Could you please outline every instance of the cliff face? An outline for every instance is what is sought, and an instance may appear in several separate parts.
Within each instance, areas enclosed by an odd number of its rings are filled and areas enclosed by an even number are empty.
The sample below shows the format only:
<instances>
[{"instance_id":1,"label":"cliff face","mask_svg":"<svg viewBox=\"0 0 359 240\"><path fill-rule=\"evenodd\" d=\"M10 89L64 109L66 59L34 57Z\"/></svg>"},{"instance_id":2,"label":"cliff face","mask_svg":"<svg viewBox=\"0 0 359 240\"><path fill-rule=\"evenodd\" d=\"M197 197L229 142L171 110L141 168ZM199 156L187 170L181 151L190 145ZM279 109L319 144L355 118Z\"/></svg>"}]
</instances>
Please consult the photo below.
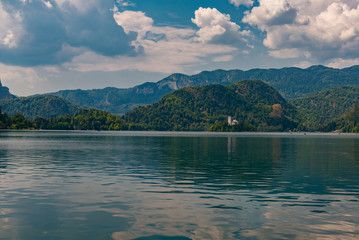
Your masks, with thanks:
<instances>
[{"instance_id":1,"label":"cliff face","mask_svg":"<svg viewBox=\"0 0 359 240\"><path fill-rule=\"evenodd\" d=\"M0 99L13 99L16 97L10 93L8 88L3 86L2 87L1 78L0 81Z\"/></svg>"}]
</instances>

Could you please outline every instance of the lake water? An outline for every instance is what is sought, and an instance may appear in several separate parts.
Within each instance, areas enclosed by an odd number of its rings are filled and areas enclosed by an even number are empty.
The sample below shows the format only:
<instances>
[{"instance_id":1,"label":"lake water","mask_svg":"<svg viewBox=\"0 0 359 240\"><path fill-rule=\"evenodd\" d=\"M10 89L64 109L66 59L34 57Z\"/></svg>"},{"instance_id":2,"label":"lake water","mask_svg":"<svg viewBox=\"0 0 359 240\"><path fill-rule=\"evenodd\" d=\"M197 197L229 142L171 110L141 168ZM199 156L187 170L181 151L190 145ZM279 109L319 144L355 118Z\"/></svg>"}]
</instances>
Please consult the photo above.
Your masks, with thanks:
<instances>
[{"instance_id":1,"label":"lake water","mask_svg":"<svg viewBox=\"0 0 359 240\"><path fill-rule=\"evenodd\" d=\"M358 135L246 134L172 133L140 132L104 132L18 131L0 131L0 239L94 239L135 240L173 239L177 240L200 239L359 239L359 139Z\"/></svg>"}]
</instances>

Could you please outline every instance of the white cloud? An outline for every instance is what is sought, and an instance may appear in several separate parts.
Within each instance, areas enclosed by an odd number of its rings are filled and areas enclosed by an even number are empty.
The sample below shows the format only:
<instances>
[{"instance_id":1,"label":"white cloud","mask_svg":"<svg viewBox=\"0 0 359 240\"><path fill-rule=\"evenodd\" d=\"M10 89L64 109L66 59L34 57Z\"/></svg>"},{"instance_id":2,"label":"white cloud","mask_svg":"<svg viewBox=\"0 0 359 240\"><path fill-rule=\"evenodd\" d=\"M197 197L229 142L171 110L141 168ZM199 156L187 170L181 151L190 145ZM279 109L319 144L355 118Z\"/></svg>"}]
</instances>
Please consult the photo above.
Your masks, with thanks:
<instances>
[{"instance_id":1,"label":"white cloud","mask_svg":"<svg viewBox=\"0 0 359 240\"><path fill-rule=\"evenodd\" d=\"M46 81L43 77L40 76L34 68L19 67L0 64L0 78L3 85L8 87L9 88L11 93L17 94L20 95L25 94L26 96L28 90L27 88L33 89L31 88L33 88L41 82ZM25 89L23 86L27 86ZM20 92L23 91L25 92Z\"/></svg>"},{"instance_id":2,"label":"white cloud","mask_svg":"<svg viewBox=\"0 0 359 240\"><path fill-rule=\"evenodd\" d=\"M135 6L135 4L133 2L124 0L116 0L116 3L120 6L124 7Z\"/></svg>"},{"instance_id":3,"label":"white cloud","mask_svg":"<svg viewBox=\"0 0 359 240\"><path fill-rule=\"evenodd\" d=\"M230 0L230 3L236 6L237 7L241 5L247 6L251 6L253 5L253 1L251 0Z\"/></svg>"},{"instance_id":4,"label":"white cloud","mask_svg":"<svg viewBox=\"0 0 359 240\"><path fill-rule=\"evenodd\" d=\"M269 56L270 56L281 59L288 59L292 58L305 57L309 58L311 56L309 52L304 51L304 52L294 48L295 49L285 49L275 50L269 51Z\"/></svg>"},{"instance_id":5,"label":"white cloud","mask_svg":"<svg viewBox=\"0 0 359 240\"><path fill-rule=\"evenodd\" d=\"M126 11L122 12L117 12L114 14L114 18L118 25L122 26L124 30L128 35L131 31L136 32L143 37L146 33L147 32L151 30L153 26L153 20L145 15L145 13L140 11Z\"/></svg>"},{"instance_id":6,"label":"white cloud","mask_svg":"<svg viewBox=\"0 0 359 240\"><path fill-rule=\"evenodd\" d=\"M331 61L328 65L329 67L338 68L344 68L349 67L355 65L359 65L359 58L350 59L346 59L338 58L336 59L331 60Z\"/></svg>"},{"instance_id":7,"label":"white cloud","mask_svg":"<svg viewBox=\"0 0 359 240\"><path fill-rule=\"evenodd\" d=\"M202 8L202 7L195 11L195 18L191 21L201 29L197 33L199 41L205 43L228 44L238 44L238 42L245 42L244 36L249 36L250 32L248 31L241 31L240 26L235 23L230 21L230 17L228 14L224 14L220 12L215 8Z\"/></svg>"},{"instance_id":8,"label":"white cloud","mask_svg":"<svg viewBox=\"0 0 359 240\"><path fill-rule=\"evenodd\" d=\"M12 30L8 30L6 35L4 39L3 40L3 44L11 48L11 47L15 47L16 45L15 36Z\"/></svg>"},{"instance_id":9,"label":"white cloud","mask_svg":"<svg viewBox=\"0 0 359 240\"><path fill-rule=\"evenodd\" d=\"M89 0L54 0L50 1L46 0L27 1L23 4L16 1L0 1L0 62L12 65L25 66L33 66L54 65L63 63L71 60L77 53L63 51L65 45L76 48L86 48L103 55L109 56L122 55L137 55L136 49L130 43L136 39L136 34L131 34L127 35L122 28L117 25L113 18L113 14L110 9L113 5L113 1ZM51 8L51 11L44 10L44 8ZM90 11L83 12L86 8Z\"/></svg>"},{"instance_id":10,"label":"white cloud","mask_svg":"<svg viewBox=\"0 0 359 240\"><path fill-rule=\"evenodd\" d=\"M0 3L0 49L3 48L11 48L16 47L18 43L18 39L19 39L23 32L22 23L22 19L21 14L19 11L15 11L11 13L5 10L1 2Z\"/></svg>"},{"instance_id":11,"label":"white cloud","mask_svg":"<svg viewBox=\"0 0 359 240\"><path fill-rule=\"evenodd\" d=\"M256 26L267 34L263 42L266 47L275 50L270 52L271 56L282 57L279 53L291 49L293 58L296 52L304 52L307 58L312 58L324 61L337 58L349 59L356 58L359 54L359 6L357 0L298 0L294 1L284 0L259 0L260 5L255 7L244 16L243 21L253 26Z\"/></svg>"},{"instance_id":12,"label":"white cloud","mask_svg":"<svg viewBox=\"0 0 359 240\"><path fill-rule=\"evenodd\" d=\"M293 66L296 67L304 69L308 68L316 64L313 63L308 61L302 61L298 63Z\"/></svg>"},{"instance_id":13,"label":"white cloud","mask_svg":"<svg viewBox=\"0 0 359 240\"><path fill-rule=\"evenodd\" d=\"M109 71L132 70L136 70L148 72L159 72L169 74L175 72L187 72L195 64L206 63L205 57L220 54L230 54L237 51L236 47L224 46L218 47L217 45L207 44L180 39L175 40L173 38L171 41L165 40L158 41L146 40L141 40L141 45L144 49L145 55L138 57L117 56L112 58L99 55L89 51L80 56L74 58L72 62L64 66L72 70L87 72L88 71Z\"/></svg>"},{"instance_id":14,"label":"white cloud","mask_svg":"<svg viewBox=\"0 0 359 240\"><path fill-rule=\"evenodd\" d=\"M58 6L63 7L67 5L68 5L76 7L79 11L83 13L94 7L101 6L100 2L102 1L100 0L54 0L57 4Z\"/></svg>"},{"instance_id":15,"label":"white cloud","mask_svg":"<svg viewBox=\"0 0 359 240\"><path fill-rule=\"evenodd\" d=\"M185 72L192 68L194 64L202 64L209 60L204 60L208 57L213 58L218 61L229 61L233 58L230 54L238 52L238 48L222 44L216 44L205 41L200 41L198 31L188 28L163 27L155 26L153 19L147 16L142 11L124 11L114 13L114 18L118 25L122 26L126 33L134 32L137 33L137 38L132 44L139 49L143 49L143 55L134 57L128 56L105 57L90 51L88 51L82 55L74 58L73 61L65 66L73 70L80 71L92 71L96 70L105 71L136 70L150 72L172 73L175 72ZM201 19L203 24L205 25L203 17ZM218 58L219 54L223 57ZM227 22L225 24L232 24Z\"/></svg>"},{"instance_id":16,"label":"white cloud","mask_svg":"<svg viewBox=\"0 0 359 240\"><path fill-rule=\"evenodd\" d=\"M243 21L249 23L249 24L258 26L258 28L262 30L266 30L269 26L276 25L291 24L295 19L297 14L296 9L291 6L287 0L260 0L260 6L252 8L252 11L243 18Z\"/></svg>"},{"instance_id":17,"label":"white cloud","mask_svg":"<svg viewBox=\"0 0 359 240\"><path fill-rule=\"evenodd\" d=\"M222 55L224 56L220 56L213 58L214 63L215 62L228 62L233 60L233 56L231 55Z\"/></svg>"},{"instance_id":18,"label":"white cloud","mask_svg":"<svg viewBox=\"0 0 359 240\"><path fill-rule=\"evenodd\" d=\"M50 1L43 1L43 2L47 8L51 9L52 7L53 9L53 6Z\"/></svg>"}]
</instances>

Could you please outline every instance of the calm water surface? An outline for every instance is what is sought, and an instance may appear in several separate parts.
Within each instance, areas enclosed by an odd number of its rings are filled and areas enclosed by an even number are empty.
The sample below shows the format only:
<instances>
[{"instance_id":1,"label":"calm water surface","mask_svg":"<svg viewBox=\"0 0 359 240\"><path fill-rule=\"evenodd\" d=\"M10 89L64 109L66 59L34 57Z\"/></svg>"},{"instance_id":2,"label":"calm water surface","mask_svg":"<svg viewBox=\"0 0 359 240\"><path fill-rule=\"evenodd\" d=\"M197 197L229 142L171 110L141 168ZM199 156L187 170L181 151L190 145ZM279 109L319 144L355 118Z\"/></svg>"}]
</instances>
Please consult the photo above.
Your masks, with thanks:
<instances>
[{"instance_id":1,"label":"calm water surface","mask_svg":"<svg viewBox=\"0 0 359 240\"><path fill-rule=\"evenodd\" d=\"M172 239L178 240L199 239L359 239L359 137L355 135L349 136L279 134L275 135L251 134L167 133L143 132L67 132L45 131L1 131L0 136L0 239L94 239L135 240Z\"/></svg>"}]
</instances>

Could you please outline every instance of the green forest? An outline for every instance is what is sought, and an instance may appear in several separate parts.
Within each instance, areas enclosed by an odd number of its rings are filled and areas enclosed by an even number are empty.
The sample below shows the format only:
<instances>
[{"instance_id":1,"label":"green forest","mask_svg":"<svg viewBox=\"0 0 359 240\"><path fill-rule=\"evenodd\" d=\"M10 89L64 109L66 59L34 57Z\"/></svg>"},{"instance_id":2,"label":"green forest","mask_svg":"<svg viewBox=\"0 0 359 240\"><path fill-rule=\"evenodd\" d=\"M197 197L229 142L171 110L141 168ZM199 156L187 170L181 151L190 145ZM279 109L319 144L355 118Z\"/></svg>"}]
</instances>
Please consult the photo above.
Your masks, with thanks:
<instances>
[{"instance_id":1,"label":"green forest","mask_svg":"<svg viewBox=\"0 0 359 240\"><path fill-rule=\"evenodd\" d=\"M358 132L359 122L359 87L352 86L340 87L322 91L303 98L288 101L281 96L278 91L266 83L258 80L246 80L225 86L217 84L194 87L186 87L168 94L156 103L145 106L141 106L122 116L115 115L107 112L75 105L59 97L45 95L22 98L0 100L0 104L4 107L0 111L0 129L36 129L59 130L147 130L170 131L218 131L225 132L256 131L260 132L267 131L293 131ZM234 120L233 124L228 124L229 115Z\"/></svg>"},{"instance_id":2,"label":"green forest","mask_svg":"<svg viewBox=\"0 0 359 240\"><path fill-rule=\"evenodd\" d=\"M6 99L0 100L0 105L3 111L12 116L17 113L24 115L28 119L34 119L40 116L45 118L49 118L54 117L65 115L74 115L81 110L86 108L85 107L73 104L60 97L47 95L38 95L36 96L27 97L23 97L12 99Z\"/></svg>"},{"instance_id":3,"label":"green forest","mask_svg":"<svg viewBox=\"0 0 359 240\"><path fill-rule=\"evenodd\" d=\"M85 109L74 115L68 115L56 117L47 118L39 117L33 120L26 120L22 114L18 113L11 117L4 113L0 113L0 128L5 129L33 129L56 130L128 130L130 126L124 120L119 117L100 110L90 109Z\"/></svg>"},{"instance_id":4,"label":"green forest","mask_svg":"<svg viewBox=\"0 0 359 240\"><path fill-rule=\"evenodd\" d=\"M125 114L139 106L148 105L156 102L166 95L184 87L211 85L212 84L230 85L239 81L259 79L273 87L286 99L293 99L305 97L320 91L342 86L355 85L359 85L359 66L355 66L342 69L331 68L318 65L304 69L292 67L279 69L252 69L247 71L237 70L223 70L205 71L191 76L177 73L171 75L157 82L148 82L131 88L121 89L110 87L102 89L84 90L64 90L49 94L61 97L74 104L106 111L115 114Z\"/></svg>"},{"instance_id":5,"label":"green forest","mask_svg":"<svg viewBox=\"0 0 359 240\"><path fill-rule=\"evenodd\" d=\"M264 82L255 80L243 81L227 86L217 85L211 85L196 87L187 87L179 90L167 95L158 102L149 106L139 107L124 116L126 120L140 125L147 129L154 130L187 131L275 131L283 131L295 129L298 124L294 119L296 111L276 90ZM227 121L228 116L238 120L238 125L228 128L222 128Z\"/></svg>"}]
</instances>

